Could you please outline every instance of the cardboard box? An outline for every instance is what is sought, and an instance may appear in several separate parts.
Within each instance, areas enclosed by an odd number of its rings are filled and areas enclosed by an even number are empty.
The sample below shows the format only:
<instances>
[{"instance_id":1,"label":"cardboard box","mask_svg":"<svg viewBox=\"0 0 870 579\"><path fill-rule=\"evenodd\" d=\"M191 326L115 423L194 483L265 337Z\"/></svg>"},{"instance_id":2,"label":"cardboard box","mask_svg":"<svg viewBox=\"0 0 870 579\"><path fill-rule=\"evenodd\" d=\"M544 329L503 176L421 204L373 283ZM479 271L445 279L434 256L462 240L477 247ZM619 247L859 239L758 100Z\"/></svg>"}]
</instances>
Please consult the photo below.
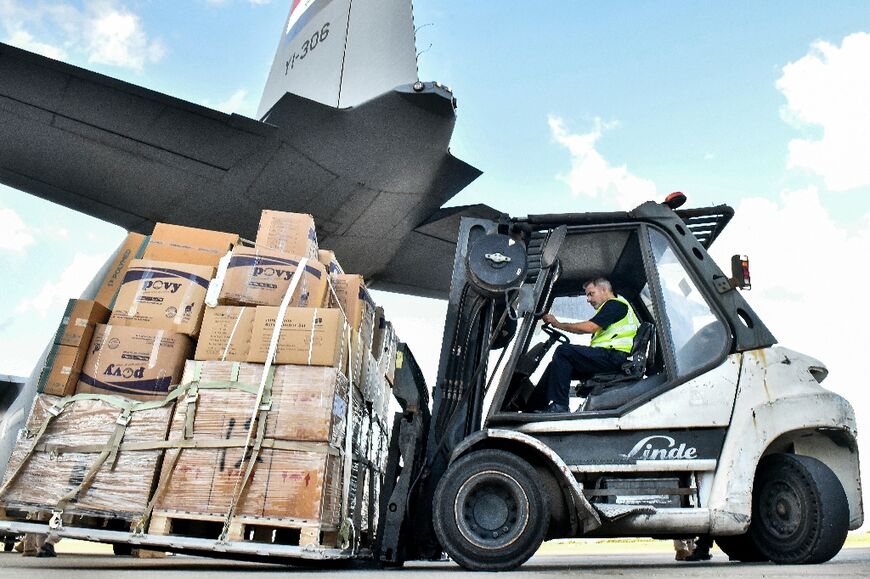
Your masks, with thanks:
<instances>
[{"instance_id":1,"label":"cardboard box","mask_svg":"<svg viewBox=\"0 0 870 579\"><path fill-rule=\"evenodd\" d=\"M341 496L341 459L327 450L313 451L262 449L258 456L249 480L237 504L236 515L242 517L268 517L278 519L297 519L306 522L336 525L339 519ZM223 449L186 449L182 451L165 491L157 504L158 511L177 511L217 515L224 515L228 509L239 479L248 465L241 461L241 448ZM180 451L168 450L163 468L168 468L172 454ZM203 438L213 438L214 434L201 433Z\"/></svg>"},{"instance_id":2,"label":"cardboard box","mask_svg":"<svg viewBox=\"0 0 870 579\"><path fill-rule=\"evenodd\" d=\"M338 261L333 251L321 249L318 252L318 261L327 268L327 272L332 276L344 274L345 273Z\"/></svg>"},{"instance_id":3,"label":"cardboard box","mask_svg":"<svg viewBox=\"0 0 870 579\"><path fill-rule=\"evenodd\" d=\"M282 324L274 364L293 364L337 367L343 369L345 350L345 319L339 310L322 308L288 308ZM258 307L256 310L248 361L265 363L279 307Z\"/></svg>"},{"instance_id":4,"label":"cardboard box","mask_svg":"<svg viewBox=\"0 0 870 579\"><path fill-rule=\"evenodd\" d=\"M316 451L308 452L288 450L268 450L263 453L264 460L268 461L270 476L265 495L263 510L263 517L293 518L319 522L324 525L338 525L341 507L342 462L340 456L326 451Z\"/></svg>"},{"instance_id":5,"label":"cardboard box","mask_svg":"<svg viewBox=\"0 0 870 579\"><path fill-rule=\"evenodd\" d=\"M229 306L219 306L212 308L206 308L194 358L200 360L246 361L250 347L255 311L255 307Z\"/></svg>"},{"instance_id":6,"label":"cardboard box","mask_svg":"<svg viewBox=\"0 0 870 579\"><path fill-rule=\"evenodd\" d=\"M76 393L112 394L140 400L150 400L164 398L171 386L179 382L184 363L192 349L192 340L186 335L158 329L105 325L98 325L78 382Z\"/></svg>"},{"instance_id":7,"label":"cardboard box","mask_svg":"<svg viewBox=\"0 0 870 579\"><path fill-rule=\"evenodd\" d=\"M88 349L88 343L83 343L78 346L69 346L58 344L53 345L46 360L46 364L41 373L38 385L38 391L46 394L64 397L74 394L79 377Z\"/></svg>"},{"instance_id":8,"label":"cardboard box","mask_svg":"<svg viewBox=\"0 0 870 579\"><path fill-rule=\"evenodd\" d=\"M374 320L372 341L371 346L371 352L375 358L380 359L381 354L383 351L386 337L387 321L385 317L383 308L379 306L376 308Z\"/></svg>"},{"instance_id":9,"label":"cardboard box","mask_svg":"<svg viewBox=\"0 0 870 579\"><path fill-rule=\"evenodd\" d=\"M115 297L120 289L124 277L131 261L143 256L149 237L136 233L128 233L127 237L118 250L109 268L108 272L96 294L95 301L110 309L114 306Z\"/></svg>"},{"instance_id":10,"label":"cardboard box","mask_svg":"<svg viewBox=\"0 0 870 579\"><path fill-rule=\"evenodd\" d=\"M336 368L319 366L275 365L270 394L271 406L267 416L265 436L272 439L292 441L326 442L336 448L343 448L347 416L348 386L347 380ZM213 361L186 361L181 383L201 382L236 382L258 387L262 378L263 364ZM196 416L197 424L209 425L207 416L222 412L236 416L236 422L241 425L250 419L254 396L241 390L200 390ZM219 438L229 436L227 431L218 432ZM220 424L227 424L228 420L220 419Z\"/></svg>"},{"instance_id":11,"label":"cardboard box","mask_svg":"<svg viewBox=\"0 0 870 579\"><path fill-rule=\"evenodd\" d=\"M76 347L84 343L86 348L90 342L96 325L107 322L111 312L105 307L93 300L70 299L68 303L60 325L55 335L54 344Z\"/></svg>"},{"instance_id":12,"label":"cardboard box","mask_svg":"<svg viewBox=\"0 0 870 579\"><path fill-rule=\"evenodd\" d=\"M367 353L371 346L374 319L376 308L374 301L366 287L362 276L354 274L337 274L333 279L335 295L329 295L330 307L338 308L339 304L348 317L348 322L352 329L352 344L350 376L354 384L360 387L363 376L363 369Z\"/></svg>"},{"instance_id":13,"label":"cardboard box","mask_svg":"<svg viewBox=\"0 0 870 579\"><path fill-rule=\"evenodd\" d=\"M388 351L386 372L384 373L390 387L395 384L395 373L397 365L397 360L399 344L398 336L393 330L390 342L390 350Z\"/></svg>"},{"instance_id":14,"label":"cardboard box","mask_svg":"<svg viewBox=\"0 0 870 579\"><path fill-rule=\"evenodd\" d=\"M380 331L379 342L380 340L380 351L372 353L376 356L378 363L379 371L382 376L386 376L389 368L391 356L395 358L395 333L392 323L384 319L383 327Z\"/></svg>"},{"instance_id":15,"label":"cardboard box","mask_svg":"<svg viewBox=\"0 0 870 579\"><path fill-rule=\"evenodd\" d=\"M265 448L259 454L237 510L238 516L271 517L281 519L293 518L333 525L338 521L341 493L341 461L337 451L318 441L344 442L344 420L336 420L337 416L346 417L346 407L342 395L346 395L346 383L335 369L291 366L277 366L272 384L272 405L266 416L266 438L280 445L283 437L293 437L295 449ZM223 515L229 506L232 494L246 467L240 448L213 448L209 449L184 449L179 456L166 489L157 505L157 509ZM231 387L224 389L204 389L199 391L191 438L200 440L244 439L250 426L251 411L256 398L253 393ZM183 381L223 382L230 381L259 385L264 365L227 362L191 362L186 363ZM177 404L168 440L183 439L187 404ZM163 467L168 468L177 450L169 450Z\"/></svg>"},{"instance_id":16,"label":"cardboard box","mask_svg":"<svg viewBox=\"0 0 870 579\"><path fill-rule=\"evenodd\" d=\"M335 294L329 296L329 307L342 307L347 317L348 322L353 330L358 330L364 316L373 312L376 307L375 303L365 285L363 276L354 274L337 274L333 279ZM336 296L339 302L336 303Z\"/></svg>"},{"instance_id":17,"label":"cardboard box","mask_svg":"<svg viewBox=\"0 0 870 579\"><path fill-rule=\"evenodd\" d=\"M163 470L173 464L174 455L180 452L169 480L157 505L157 509L204 513L226 514L237 479L243 474L242 453L241 448L218 448L192 449L167 450ZM241 390L229 388L217 390L202 390L197 398L191 438L195 440L245 439L250 422L251 411L256 395ZM239 503L240 512L260 516L264 499L263 494L268 477L268 469L260 468L261 458ZM193 381L196 375L204 382L225 380L233 363L216 361L208 366L200 366L200 372L194 372L197 363L186 363L183 383ZM169 441L183 439L188 404L183 402L176 405L168 437ZM248 368L249 375L240 377L247 383L253 382L256 376L249 372L257 368Z\"/></svg>"},{"instance_id":18,"label":"cardboard box","mask_svg":"<svg viewBox=\"0 0 870 579\"><path fill-rule=\"evenodd\" d=\"M221 305L278 306L286 294L301 257L270 249L237 247L233 252L221 288L218 300ZM324 302L327 289L327 274L323 265L315 260L308 262L292 297L291 305L301 307L320 307Z\"/></svg>"},{"instance_id":19,"label":"cardboard box","mask_svg":"<svg viewBox=\"0 0 870 579\"><path fill-rule=\"evenodd\" d=\"M162 223L157 223L144 253L144 258L150 260L202 265L216 267L220 259L239 242L239 236L235 234L208 230Z\"/></svg>"},{"instance_id":20,"label":"cardboard box","mask_svg":"<svg viewBox=\"0 0 870 579\"><path fill-rule=\"evenodd\" d=\"M145 328L163 329L194 336L198 335L204 308L204 302L209 283L214 274L214 268L210 266L147 260L133 260L127 272L115 302L110 321L112 325L135 326Z\"/></svg>"},{"instance_id":21,"label":"cardboard box","mask_svg":"<svg viewBox=\"0 0 870 579\"><path fill-rule=\"evenodd\" d=\"M313 217L308 214L293 213L269 210L262 210L261 217L255 242L256 247L272 249L287 253L308 257L314 261L318 260L318 247L315 226Z\"/></svg>"},{"instance_id":22,"label":"cardboard box","mask_svg":"<svg viewBox=\"0 0 870 579\"><path fill-rule=\"evenodd\" d=\"M378 360L372 356L368 356L366 359L361 387L364 399L372 404L374 408L379 408L383 403L382 398L384 390L383 383L385 379L379 371Z\"/></svg>"},{"instance_id":23,"label":"cardboard box","mask_svg":"<svg viewBox=\"0 0 870 579\"><path fill-rule=\"evenodd\" d=\"M371 345L373 337L376 309L373 305L366 301L362 303L363 313L359 328L355 333L354 349L352 353L352 357L354 376L354 382L361 390L363 386L365 368L372 357L371 350Z\"/></svg>"},{"instance_id":24,"label":"cardboard box","mask_svg":"<svg viewBox=\"0 0 870 579\"><path fill-rule=\"evenodd\" d=\"M98 471L92 483L63 511L67 514L91 515L131 520L142 514L148 503L158 462L163 450L120 450L115 461L106 461ZM37 450L31 455L20 474L0 499L4 506L24 509L53 510L62 498L78 486L101 452L55 452ZM51 423L40 442L55 447L79 447L90 444L101 450L115 433L121 409L100 400L79 400L68 404ZM124 443L161 441L165 439L171 414L171 406L134 412L124 432ZM27 425L28 431L37 432L59 399L45 394L36 397ZM5 473L7 479L18 467L32 444L32 439L23 438L17 443Z\"/></svg>"}]
</instances>

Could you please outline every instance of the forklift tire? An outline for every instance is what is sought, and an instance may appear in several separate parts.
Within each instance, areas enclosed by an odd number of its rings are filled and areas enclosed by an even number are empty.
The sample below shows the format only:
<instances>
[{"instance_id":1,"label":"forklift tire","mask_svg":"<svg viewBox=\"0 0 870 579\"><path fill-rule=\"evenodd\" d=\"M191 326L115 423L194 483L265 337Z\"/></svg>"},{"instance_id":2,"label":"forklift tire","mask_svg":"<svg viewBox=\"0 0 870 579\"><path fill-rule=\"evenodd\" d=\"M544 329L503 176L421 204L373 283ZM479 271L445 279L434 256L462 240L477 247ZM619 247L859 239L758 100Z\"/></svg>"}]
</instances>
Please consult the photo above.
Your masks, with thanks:
<instances>
[{"instance_id":1,"label":"forklift tire","mask_svg":"<svg viewBox=\"0 0 870 579\"><path fill-rule=\"evenodd\" d=\"M845 542L849 525L849 511L847 498L842 485L831 469L815 458L791 454L774 454L762 459L756 472L753 495L752 516L749 532L753 542L764 556L777 564L814 564L826 562L837 554Z\"/></svg>"},{"instance_id":2,"label":"forklift tire","mask_svg":"<svg viewBox=\"0 0 870 579\"><path fill-rule=\"evenodd\" d=\"M514 569L529 559L541 545L549 528L550 514L547 498L542 492L535 469L530 464L509 452L485 448L463 456L450 466L437 487L434 499L434 528L441 545L451 558L466 569L477 571L498 571Z\"/></svg>"},{"instance_id":3,"label":"forklift tire","mask_svg":"<svg viewBox=\"0 0 870 579\"><path fill-rule=\"evenodd\" d=\"M763 562L769 560L758 548L748 532L740 535L726 536L716 538L716 543L719 547L729 558L729 560L743 562Z\"/></svg>"}]
</instances>

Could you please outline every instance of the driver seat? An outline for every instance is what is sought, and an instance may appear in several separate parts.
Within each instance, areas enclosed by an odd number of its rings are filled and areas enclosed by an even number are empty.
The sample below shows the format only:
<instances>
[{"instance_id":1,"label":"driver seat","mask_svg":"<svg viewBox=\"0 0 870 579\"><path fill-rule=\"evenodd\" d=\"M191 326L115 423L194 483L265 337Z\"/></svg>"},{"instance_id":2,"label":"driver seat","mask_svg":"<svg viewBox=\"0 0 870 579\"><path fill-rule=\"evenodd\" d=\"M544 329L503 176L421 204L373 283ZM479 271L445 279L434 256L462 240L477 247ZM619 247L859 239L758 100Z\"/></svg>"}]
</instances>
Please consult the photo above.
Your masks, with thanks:
<instances>
[{"instance_id":1,"label":"driver seat","mask_svg":"<svg viewBox=\"0 0 870 579\"><path fill-rule=\"evenodd\" d=\"M577 396L585 398L598 393L610 386L630 381L638 381L642 379L645 373L649 372L655 362L656 349L657 345L655 328L653 324L648 322L643 322L639 326L634 338L631 351L619 371L614 372L597 374L579 383L576 389Z\"/></svg>"}]
</instances>

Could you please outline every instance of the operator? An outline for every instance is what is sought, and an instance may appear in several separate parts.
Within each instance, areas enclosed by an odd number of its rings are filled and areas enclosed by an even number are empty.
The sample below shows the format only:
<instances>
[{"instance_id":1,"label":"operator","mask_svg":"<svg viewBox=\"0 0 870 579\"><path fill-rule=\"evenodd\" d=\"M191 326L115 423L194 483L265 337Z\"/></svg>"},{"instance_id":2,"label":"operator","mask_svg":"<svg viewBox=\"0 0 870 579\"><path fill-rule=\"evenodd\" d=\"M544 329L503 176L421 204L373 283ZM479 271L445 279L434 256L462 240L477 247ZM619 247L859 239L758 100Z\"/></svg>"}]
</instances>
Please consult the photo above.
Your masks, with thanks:
<instances>
[{"instance_id":1,"label":"operator","mask_svg":"<svg viewBox=\"0 0 870 579\"><path fill-rule=\"evenodd\" d=\"M596 278L583 284L587 300L597 312L590 320L573 323L561 322L548 312L541 319L556 329L576 334L592 334L590 346L563 344L556 348L551 361L527 404L527 409L535 412L558 413L569 413L569 392L571 379L586 379L598 373L618 371L626 360L639 325L638 319L630 304L624 298L614 295L611 284L606 278Z\"/></svg>"}]
</instances>

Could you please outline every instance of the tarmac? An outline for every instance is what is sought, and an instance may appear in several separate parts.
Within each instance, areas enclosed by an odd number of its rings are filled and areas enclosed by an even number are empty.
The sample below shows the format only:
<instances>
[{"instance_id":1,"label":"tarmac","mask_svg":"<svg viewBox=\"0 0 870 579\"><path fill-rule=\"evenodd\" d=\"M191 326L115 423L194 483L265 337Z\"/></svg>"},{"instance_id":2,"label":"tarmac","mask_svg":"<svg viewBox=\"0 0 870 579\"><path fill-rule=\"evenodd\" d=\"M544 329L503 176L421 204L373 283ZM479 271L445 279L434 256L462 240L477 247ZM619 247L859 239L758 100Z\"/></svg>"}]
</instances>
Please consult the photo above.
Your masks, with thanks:
<instances>
[{"instance_id":1,"label":"tarmac","mask_svg":"<svg viewBox=\"0 0 870 579\"><path fill-rule=\"evenodd\" d=\"M375 567L358 565L321 568L302 568L279 565L236 562L174 555L157 559L139 559L102 554L65 553L62 548L60 555L55 559L24 558L14 553L0 553L0 578L28 579L46 577L85 577L89 579L143 577L198 579L217 579L222 576L267 576L291 573L293 577L323 577L328 574L356 577L408 576L417 579L460 577L468 575L463 569L450 561L409 563L400 569L381 570ZM805 577L870 577L870 547L844 548L832 561L819 565L791 566L760 563L749 564L730 562L721 551L714 550L712 561L692 563L675 561L672 552L660 547L651 552L648 546L637 553L608 553L538 554L516 571L499 573L499 577L561 577L565 576L626 577L672 577L678 573L691 577L755 577L778 578Z\"/></svg>"}]
</instances>

